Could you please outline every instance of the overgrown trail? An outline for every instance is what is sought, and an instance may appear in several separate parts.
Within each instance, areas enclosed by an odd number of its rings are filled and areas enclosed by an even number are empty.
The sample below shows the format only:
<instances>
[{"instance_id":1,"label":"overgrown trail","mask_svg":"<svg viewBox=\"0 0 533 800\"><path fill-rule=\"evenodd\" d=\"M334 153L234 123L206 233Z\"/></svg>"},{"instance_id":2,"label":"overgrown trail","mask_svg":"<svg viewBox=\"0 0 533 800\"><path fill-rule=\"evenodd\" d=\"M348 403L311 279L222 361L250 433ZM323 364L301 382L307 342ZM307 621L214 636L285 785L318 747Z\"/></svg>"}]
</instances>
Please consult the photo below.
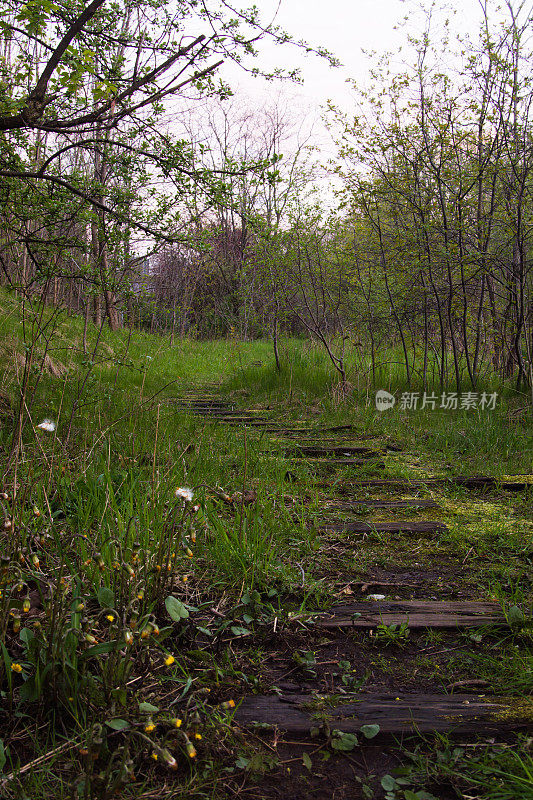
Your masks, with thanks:
<instances>
[{"instance_id":1,"label":"overgrown trail","mask_svg":"<svg viewBox=\"0 0 533 800\"><path fill-rule=\"evenodd\" d=\"M254 798L404 798L457 797L452 779L438 782L427 769L424 786L406 751L434 752L436 733L441 751L454 754L456 774L468 768L468 756L512 740L517 731L532 730L533 703L524 697L531 689L531 673L516 677L517 664L504 666L510 648L519 660L525 621L521 609L490 595L487 582L482 580L483 558L474 541L466 557L455 554L452 540L457 533L457 508L491 498L525 497L533 488L531 476L498 480L487 476L435 477L420 472L414 480L395 477L395 460L407 458L400 443L380 439L349 425L326 428L274 419L271 413L238 408L230 399L192 391L178 402L181 408L219 424L247 427L247 435L268 437L269 456L289 461L285 499L297 524L303 520L316 539L314 554L298 565L302 576L300 591L292 598L297 610L261 624L261 597L248 597L250 632L231 641L231 651L242 672L255 672L254 691L235 690L238 704L234 719L252 753L240 759L235 780L228 776L228 794ZM319 582L322 609L315 609L307 601L311 581ZM313 477L311 488L299 480L298 469L303 466Z\"/></svg>"}]
</instances>

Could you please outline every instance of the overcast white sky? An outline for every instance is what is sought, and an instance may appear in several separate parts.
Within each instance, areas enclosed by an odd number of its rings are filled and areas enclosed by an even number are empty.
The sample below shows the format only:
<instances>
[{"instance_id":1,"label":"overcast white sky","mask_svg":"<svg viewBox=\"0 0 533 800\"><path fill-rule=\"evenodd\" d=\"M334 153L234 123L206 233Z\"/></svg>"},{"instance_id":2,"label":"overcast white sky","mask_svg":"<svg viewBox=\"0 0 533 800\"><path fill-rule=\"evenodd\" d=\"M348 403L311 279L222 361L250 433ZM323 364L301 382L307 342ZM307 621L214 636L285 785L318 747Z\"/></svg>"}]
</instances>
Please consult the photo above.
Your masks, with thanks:
<instances>
[{"instance_id":1,"label":"overcast white sky","mask_svg":"<svg viewBox=\"0 0 533 800\"><path fill-rule=\"evenodd\" d=\"M260 63L276 61L280 67L300 66L304 86L286 86L286 93L301 96L310 107L322 105L329 98L342 106L349 104L350 92L345 80L352 78L361 84L366 81L370 62L362 50L394 51L399 66L404 55L398 50L406 41L407 32L422 32L424 24L422 14L416 13L417 3L403 0L280 0L259 0L258 4L264 20L271 20L279 4L276 22L297 39L303 39L312 44L324 47L333 53L344 65L332 70L325 60L287 46L274 48L267 45L261 45ZM480 17L479 0L456 0L449 4L453 29L475 33ZM279 86L271 85L265 88L260 82L242 75L234 67L224 66L222 75L227 75L232 85L248 94L279 93ZM435 12L435 22L443 18L443 14ZM424 6L429 7L432 0L421 0ZM407 16L406 27L401 24Z\"/></svg>"},{"instance_id":2,"label":"overcast white sky","mask_svg":"<svg viewBox=\"0 0 533 800\"><path fill-rule=\"evenodd\" d=\"M313 126L312 140L316 147L318 160L323 164L336 155L336 148L331 135L321 121L321 111L329 99L343 111L348 113L354 108L353 90L347 82L351 78L361 86L369 82L368 72L374 61L367 51L376 51L376 55L392 51L391 68L400 71L408 58L407 36L421 34L426 27L426 18L420 7L429 8L433 0L254 0L260 9L263 21L269 23L276 14L276 23L296 39L327 49L342 62L342 66L332 69L325 59L288 45L276 46L265 41L260 43L256 65L266 71L276 66L288 69L299 67L304 84L269 82L248 75L231 62L226 62L218 74L231 85L236 95L231 102L237 110L264 106L280 95L285 100L281 103L293 110L294 122L305 130ZM475 37L481 17L479 0L456 0L448 5L448 11L434 11L431 24L437 31L447 15L450 19L452 31L469 32ZM324 174L317 184L327 200L331 195L332 175ZM251 4L253 0L233 0L234 4L243 7ZM439 0L440 8L444 7L446 0Z\"/></svg>"}]
</instances>

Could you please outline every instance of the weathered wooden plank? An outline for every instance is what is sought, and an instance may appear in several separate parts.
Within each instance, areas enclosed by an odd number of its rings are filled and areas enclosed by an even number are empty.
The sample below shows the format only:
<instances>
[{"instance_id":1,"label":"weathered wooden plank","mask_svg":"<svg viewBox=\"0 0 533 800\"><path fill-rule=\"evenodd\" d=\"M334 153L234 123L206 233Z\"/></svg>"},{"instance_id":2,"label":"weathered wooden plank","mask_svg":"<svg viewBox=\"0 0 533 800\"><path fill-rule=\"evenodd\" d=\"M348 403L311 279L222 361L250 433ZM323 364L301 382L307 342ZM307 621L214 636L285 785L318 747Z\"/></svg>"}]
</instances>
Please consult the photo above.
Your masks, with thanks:
<instances>
[{"instance_id":1,"label":"weathered wooden plank","mask_svg":"<svg viewBox=\"0 0 533 800\"><path fill-rule=\"evenodd\" d=\"M336 426L320 428L305 426L299 423L288 423L284 425L280 423L275 432L284 433L288 436L293 436L302 435L308 438L312 438L316 436L323 436L329 433L348 433L357 430L356 426L352 425ZM380 438L377 435L365 433L357 433L352 437L360 440Z\"/></svg>"},{"instance_id":2,"label":"weathered wooden plank","mask_svg":"<svg viewBox=\"0 0 533 800\"><path fill-rule=\"evenodd\" d=\"M407 623L410 628L441 628L474 627L485 625L506 625L506 619L499 604L495 602L439 601L427 601L364 601L336 606L316 618L316 625L321 628L331 629L346 628L375 628L378 624L390 625Z\"/></svg>"},{"instance_id":3,"label":"weathered wooden plank","mask_svg":"<svg viewBox=\"0 0 533 800\"><path fill-rule=\"evenodd\" d=\"M267 419L263 419L259 417L243 416L220 416L212 418L214 422L222 422L231 425L248 425L252 427L262 427L266 426L270 423Z\"/></svg>"},{"instance_id":4,"label":"weathered wooden plank","mask_svg":"<svg viewBox=\"0 0 533 800\"><path fill-rule=\"evenodd\" d=\"M325 531L346 532L358 534L373 533L417 533L421 534L434 533L444 533L448 531L447 526L443 523L436 521L417 521L401 520L394 522L381 523L361 521L344 521L324 522L319 527L320 530Z\"/></svg>"},{"instance_id":5,"label":"weathered wooden plank","mask_svg":"<svg viewBox=\"0 0 533 800\"><path fill-rule=\"evenodd\" d=\"M414 733L446 732L450 734L457 734L481 732L485 734L508 730L531 729L533 714L533 701L528 698L522 699L462 694L446 695L428 694L412 695L392 694L358 695L356 701L335 706L322 702L312 695L250 696L245 698L237 709L234 719L240 726L247 728L254 727L254 723L271 726L295 736L308 737L311 729L326 724L330 730L336 729L348 733L357 733L362 725L377 723L380 727L380 736Z\"/></svg>"},{"instance_id":6,"label":"weathered wooden plank","mask_svg":"<svg viewBox=\"0 0 533 800\"><path fill-rule=\"evenodd\" d=\"M183 402L175 404L180 407L195 409L201 411L212 412L210 411L216 412L229 410L236 411L236 405L227 403L222 404L220 403L201 403Z\"/></svg>"},{"instance_id":7,"label":"weathered wooden plank","mask_svg":"<svg viewBox=\"0 0 533 800\"><path fill-rule=\"evenodd\" d=\"M385 466L384 462L377 460L380 454L376 452L372 452L364 456L341 458L334 457L328 458L297 458L293 457L293 461L297 463L304 463L312 467L331 468L357 466L379 466L382 470Z\"/></svg>"},{"instance_id":8,"label":"weathered wooden plank","mask_svg":"<svg viewBox=\"0 0 533 800\"><path fill-rule=\"evenodd\" d=\"M343 458L358 455L370 457L371 456L380 456L380 451L363 445L337 446L301 446L290 447L285 450L285 456L290 457L294 456L299 457L306 457L319 458L327 456L337 456Z\"/></svg>"},{"instance_id":9,"label":"weathered wooden plank","mask_svg":"<svg viewBox=\"0 0 533 800\"><path fill-rule=\"evenodd\" d=\"M195 413L220 413L227 412L236 413L236 407L231 405L207 404L195 404L182 402L184 403L175 403L174 406L179 409L188 410Z\"/></svg>"},{"instance_id":10,"label":"weathered wooden plank","mask_svg":"<svg viewBox=\"0 0 533 800\"><path fill-rule=\"evenodd\" d=\"M499 478L488 476L454 476L439 478L428 478L424 480L394 479L363 479L353 483L358 487L366 487L379 488L385 490L389 489L416 490L437 486L460 486L465 488L474 489L497 488L512 491L522 491L533 487L533 476ZM351 490L353 486L337 486L338 491Z\"/></svg>"},{"instance_id":11,"label":"weathered wooden plank","mask_svg":"<svg viewBox=\"0 0 533 800\"><path fill-rule=\"evenodd\" d=\"M373 510L377 509L393 511L399 509L439 509L438 505L433 499L421 498L405 498L396 500L373 499L363 500L354 500L346 503L338 502L326 503L326 508L336 511L351 511L356 513L366 509Z\"/></svg>"},{"instance_id":12,"label":"weathered wooden plank","mask_svg":"<svg viewBox=\"0 0 533 800\"><path fill-rule=\"evenodd\" d=\"M364 474L377 470L380 471L385 469L385 462L371 458L363 459L353 459L330 459L324 460L314 459L304 461L308 468L316 473L320 471L323 473L331 472L338 468L351 467L359 467L364 468ZM303 464L304 460L299 461L301 462L296 461L296 464Z\"/></svg>"}]
</instances>

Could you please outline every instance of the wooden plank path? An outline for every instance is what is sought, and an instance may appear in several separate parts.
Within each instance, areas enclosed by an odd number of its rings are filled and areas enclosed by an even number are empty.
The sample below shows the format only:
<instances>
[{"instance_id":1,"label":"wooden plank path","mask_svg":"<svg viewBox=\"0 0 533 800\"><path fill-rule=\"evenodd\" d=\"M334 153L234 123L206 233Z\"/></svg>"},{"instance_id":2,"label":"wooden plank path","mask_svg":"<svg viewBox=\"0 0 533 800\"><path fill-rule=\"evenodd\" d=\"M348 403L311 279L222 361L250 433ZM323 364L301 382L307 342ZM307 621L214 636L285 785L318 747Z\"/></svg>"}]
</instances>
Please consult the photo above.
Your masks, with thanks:
<instances>
[{"instance_id":1,"label":"wooden plank path","mask_svg":"<svg viewBox=\"0 0 533 800\"><path fill-rule=\"evenodd\" d=\"M352 485L337 485L336 489L343 492L352 491L354 487L359 488L376 488L395 491L399 489L404 491L415 490L422 490L433 487L462 487L470 489L488 489L497 488L512 491L521 491L533 489L533 476L519 476L500 478L489 476L451 476L449 477L431 477L423 480L417 479L396 478L386 479L362 479L357 481Z\"/></svg>"},{"instance_id":2,"label":"wooden plank path","mask_svg":"<svg viewBox=\"0 0 533 800\"><path fill-rule=\"evenodd\" d=\"M363 445L348 445L346 446L298 446L287 448L284 452L285 457L298 457L319 458L327 456L349 457L356 455L363 455L368 457L380 455L380 451Z\"/></svg>"},{"instance_id":3,"label":"wooden plank path","mask_svg":"<svg viewBox=\"0 0 533 800\"><path fill-rule=\"evenodd\" d=\"M329 611L320 614L315 620L315 625L320 628L329 629L343 629L348 628L371 629L380 624L387 625L399 625L406 622L411 629L431 628L451 629L461 627L474 627L488 625L506 625L506 619L500 605L495 602L441 601L415 600L413 601L364 601L336 606Z\"/></svg>"},{"instance_id":4,"label":"wooden plank path","mask_svg":"<svg viewBox=\"0 0 533 800\"><path fill-rule=\"evenodd\" d=\"M255 729L257 724L283 731L294 737L309 737L312 728L321 728L326 733L336 730L357 734L362 725L380 725L380 736L440 732L452 735L480 734L484 736L532 729L533 703L531 699L498 697L472 694L426 694L394 692L360 693L340 703L338 694L330 699L317 693L283 694L278 693L244 697L233 718L244 729ZM200 396L191 392L175 402L178 409L198 416L211 423L256 428L260 434L271 433L270 442L277 445L278 452L267 451L266 456L289 458L315 472L339 467L384 468L385 464L378 459L387 451L401 451L402 444L347 424L319 428L300 421L274 420L267 409L243 409L237 402L214 395ZM389 601L364 600L335 606L327 611L311 614L311 627L322 637L326 633L338 643L349 631L375 629L379 626L405 625L414 630L433 629L452 632L460 629L508 625L499 603L472 601L443 601L422 599ZM389 511L439 509L432 497L361 498L363 489L410 494L435 488L461 488L484 491L489 489L523 491L533 487L533 476L496 477L477 475L418 478L356 478L336 484L337 500L321 502L321 513ZM402 520L384 522L333 519L318 521L319 531L355 534L409 534L419 536L449 532L444 522L429 520ZM366 590L371 586L399 586L403 584L374 581L370 578L360 585ZM320 480L314 486L330 486L326 480Z\"/></svg>"},{"instance_id":5,"label":"wooden plank path","mask_svg":"<svg viewBox=\"0 0 533 800\"><path fill-rule=\"evenodd\" d=\"M357 733L362 725L380 725L380 736L415 733L445 732L449 734L480 733L484 735L505 731L530 730L533 717L533 700L487 696L466 695L378 693L357 695L355 702L348 702L337 705L323 704L320 711L320 700L314 695L287 694L280 697L275 695L250 696L245 698L235 713L234 719L241 727L254 728L256 724L271 726L294 736L308 737L312 728L320 727L322 718L330 730L339 730L346 733Z\"/></svg>"},{"instance_id":6,"label":"wooden plank path","mask_svg":"<svg viewBox=\"0 0 533 800\"><path fill-rule=\"evenodd\" d=\"M326 510L337 511L351 511L355 513L359 513L365 510L386 510L390 511L410 509L414 510L421 509L440 509L439 505L431 498L403 498L395 500L375 499L370 499L354 500L350 502L334 501L326 501L325 506Z\"/></svg>"},{"instance_id":7,"label":"wooden plank path","mask_svg":"<svg viewBox=\"0 0 533 800\"><path fill-rule=\"evenodd\" d=\"M324 522L319 525L319 530L323 531L342 532L358 534L375 533L406 533L413 534L446 533L449 529L445 524L437 521L413 521L405 520L383 523L379 522L353 521L340 521Z\"/></svg>"},{"instance_id":8,"label":"wooden plank path","mask_svg":"<svg viewBox=\"0 0 533 800\"><path fill-rule=\"evenodd\" d=\"M314 470L321 469L329 470L336 467L372 467L380 470L385 468L385 463L377 459L378 453L373 453L361 458L295 458L291 459L297 464L305 464Z\"/></svg>"}]
</instances>

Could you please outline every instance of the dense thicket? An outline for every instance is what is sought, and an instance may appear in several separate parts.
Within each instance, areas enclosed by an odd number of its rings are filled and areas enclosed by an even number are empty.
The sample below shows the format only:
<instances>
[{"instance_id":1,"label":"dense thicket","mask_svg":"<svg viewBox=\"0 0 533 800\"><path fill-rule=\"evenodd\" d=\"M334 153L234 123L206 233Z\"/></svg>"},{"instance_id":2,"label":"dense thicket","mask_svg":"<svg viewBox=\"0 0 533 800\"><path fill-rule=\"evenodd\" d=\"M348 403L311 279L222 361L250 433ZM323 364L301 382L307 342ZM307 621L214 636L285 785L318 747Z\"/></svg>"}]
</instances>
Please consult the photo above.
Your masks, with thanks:
<instances>
[{"instance_id":1,"label":"dense thicket","mask_svg":"<svg viewBox=\"0 0 533 800\"><path fill-rule=\"evenodd\" d=\"M166 3L160 0L95 1L86 6L77 0L20 4L2 0L0 194L4 211L0 239L1 280L33 303L36 298L86 315L87 324L132 325L183 335L218 336L235 329L242 337L272 336L279 367L278 332L309 334L323 343L344 383L346 349L355 349L362 369L378 369L387 348L398 346L408 383L475 387L492 371L522 387L533 384L532 167L530 19L520 3L507 2L503 13L486 6L477 43L461 42L454 52L445 37L433 41L430 13L424 36L411 39L407 70L391 74L386 58L372 69L373 86L365 92L356 89L357 117L332 107L328 116L338 144L338 160L329 167L341 180L341 204L327 219L315 197L317 168L309 133L279 100L260 110L230 99L227 87L215 84L214 75L222 60L253 54L253 42L264 34L255 11L236 17L228 4ZM273 28L267 34L282 43L287 37Z\"/></svg>"}]
</instances>

